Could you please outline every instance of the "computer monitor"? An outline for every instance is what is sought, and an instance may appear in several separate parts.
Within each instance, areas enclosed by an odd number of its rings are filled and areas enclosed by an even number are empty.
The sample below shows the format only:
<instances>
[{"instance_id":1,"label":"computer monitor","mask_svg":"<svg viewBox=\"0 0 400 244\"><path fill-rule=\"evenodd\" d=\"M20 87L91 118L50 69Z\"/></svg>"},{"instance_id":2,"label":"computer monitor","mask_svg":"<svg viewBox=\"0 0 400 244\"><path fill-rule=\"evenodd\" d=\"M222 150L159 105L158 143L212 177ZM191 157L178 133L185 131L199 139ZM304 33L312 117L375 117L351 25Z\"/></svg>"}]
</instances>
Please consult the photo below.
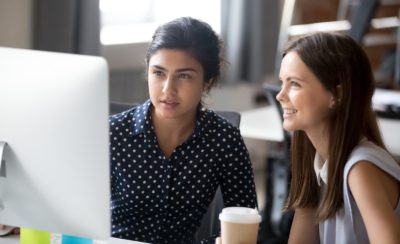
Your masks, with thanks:
<instances>
[{"instance_id":1,"label":"computer monitor","mask_svg":"<svg viewBox=\"0 0 400 244\"><path fill-rule=\"evenodd\" d=\"M0 180L0 224L24 227L51 232L96 239L106 239L110 237L110 209L109 205L110 195L108 102L108 69L105 60L100 57L8 48L0 48L0 141L8 143L2 154L3 158Z\"/></svg>"}]
</instances>

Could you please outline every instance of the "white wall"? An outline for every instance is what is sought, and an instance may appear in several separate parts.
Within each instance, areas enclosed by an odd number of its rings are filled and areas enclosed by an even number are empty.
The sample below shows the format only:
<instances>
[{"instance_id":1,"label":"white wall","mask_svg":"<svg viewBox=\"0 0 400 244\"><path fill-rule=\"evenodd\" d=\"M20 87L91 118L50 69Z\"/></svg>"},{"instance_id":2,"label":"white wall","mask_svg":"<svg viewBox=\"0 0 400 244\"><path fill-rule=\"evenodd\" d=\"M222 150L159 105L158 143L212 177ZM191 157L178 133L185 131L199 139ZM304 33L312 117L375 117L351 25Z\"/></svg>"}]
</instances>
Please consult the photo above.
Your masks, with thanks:
<instances>
[{"instance_id":1,"label":"white wall","mask_svg":"<svg viewBox=\"0 0 400 244\"><path fill-rule=\"evenodd\" d=\"M33 24L32 17L32 0L0 0L0 46L14 47L19 48L32 48L32 36Z\"/></svg>"}]
</instances>

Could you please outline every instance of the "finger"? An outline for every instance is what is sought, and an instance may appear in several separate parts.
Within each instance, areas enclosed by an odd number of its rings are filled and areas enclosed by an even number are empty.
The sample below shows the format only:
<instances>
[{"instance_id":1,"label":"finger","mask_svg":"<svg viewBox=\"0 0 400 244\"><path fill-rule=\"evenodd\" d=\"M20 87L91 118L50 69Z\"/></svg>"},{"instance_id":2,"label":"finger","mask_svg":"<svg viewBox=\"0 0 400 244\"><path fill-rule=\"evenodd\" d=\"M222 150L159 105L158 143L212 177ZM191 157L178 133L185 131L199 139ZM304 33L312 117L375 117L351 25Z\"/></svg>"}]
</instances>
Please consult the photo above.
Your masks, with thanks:
<instances>
[{"instance_id":1,"label":"finger","mask_svg":"<svg viewBox=\"0 0 400 244\"><path fill-rule=\"evenodd\" d=\"M215 243L218 244L222 244L221 238L219 237L217 237Z\"/></svg>"},{"instance_id":2,"label":"finger","mask_svg":"<svg viewBox=\"0 0 400 244\"><path fill-rule=\"evenodd\" d=\"M19 228L15 228L13 231L13 234L20 234L20 229Z\"/></svg>"}]
</instances>

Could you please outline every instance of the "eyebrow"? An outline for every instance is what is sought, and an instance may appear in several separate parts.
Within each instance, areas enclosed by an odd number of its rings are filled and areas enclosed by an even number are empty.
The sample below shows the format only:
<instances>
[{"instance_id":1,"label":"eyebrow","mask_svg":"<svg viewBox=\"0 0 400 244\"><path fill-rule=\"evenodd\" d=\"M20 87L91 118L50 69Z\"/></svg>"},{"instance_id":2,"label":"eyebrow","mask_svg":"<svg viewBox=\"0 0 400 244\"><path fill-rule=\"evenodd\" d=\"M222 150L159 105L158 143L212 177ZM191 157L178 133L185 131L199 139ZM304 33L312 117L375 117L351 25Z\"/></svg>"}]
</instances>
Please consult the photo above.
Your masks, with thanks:
<instances>
[{"instance_id":1,"label":"eyebrow","mask_svg":"<svg viewBox=\"0 0 400 244\"><path fill-rule=\"evenodd\" d=\"M192 68L183 68L181 69L177 69L176 71L177 73L182 72L193 72L197 73L198 71ZM163 67L158 65L153 65L152 67L163 71L167 71L168 70Z\"/></svg>"},{"instance_id":2,"label":"eyebrow","mask_svg":"<svg viewBox=\"0 0 400 244\"><path fill-rule=\"evenodd\" d=\"M293 79L297 80L302 81L304 82L305 80L296 76L290 76L286 78L286 81ZM283 79L282 80L280 76L279 79L280 80L282 81Z\"/></svg>"}]
</instances>

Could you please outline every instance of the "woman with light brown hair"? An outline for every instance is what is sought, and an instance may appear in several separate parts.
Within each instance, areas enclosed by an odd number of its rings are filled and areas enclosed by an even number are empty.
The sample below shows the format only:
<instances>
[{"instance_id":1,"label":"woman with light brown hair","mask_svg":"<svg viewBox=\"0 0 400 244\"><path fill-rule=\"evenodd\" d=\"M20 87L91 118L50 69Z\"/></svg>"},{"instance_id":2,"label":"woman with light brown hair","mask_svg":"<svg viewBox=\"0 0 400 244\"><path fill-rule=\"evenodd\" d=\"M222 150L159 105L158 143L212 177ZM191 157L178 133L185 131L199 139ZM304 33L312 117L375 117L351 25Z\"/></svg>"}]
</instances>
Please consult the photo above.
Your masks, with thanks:
<instances>
[{"instance_id":1,"label":"woman with light brown hair","mask_svg":"<svg viewBox=\"0 0 400 244\"><path fill-rule=\"evenodd\" d=\"M388 153L382 141L371 101L375 86L370 63L365 53L359 45L346 35L324 32L303 36L289 43L284 52L279 76L282 83L281 92L276 96L284 112L283 128L293 133L292 142L292 177L286 209L295 209L295 214L288 243L400 243L400 166Z\"/></svg>"}]
</instances>

